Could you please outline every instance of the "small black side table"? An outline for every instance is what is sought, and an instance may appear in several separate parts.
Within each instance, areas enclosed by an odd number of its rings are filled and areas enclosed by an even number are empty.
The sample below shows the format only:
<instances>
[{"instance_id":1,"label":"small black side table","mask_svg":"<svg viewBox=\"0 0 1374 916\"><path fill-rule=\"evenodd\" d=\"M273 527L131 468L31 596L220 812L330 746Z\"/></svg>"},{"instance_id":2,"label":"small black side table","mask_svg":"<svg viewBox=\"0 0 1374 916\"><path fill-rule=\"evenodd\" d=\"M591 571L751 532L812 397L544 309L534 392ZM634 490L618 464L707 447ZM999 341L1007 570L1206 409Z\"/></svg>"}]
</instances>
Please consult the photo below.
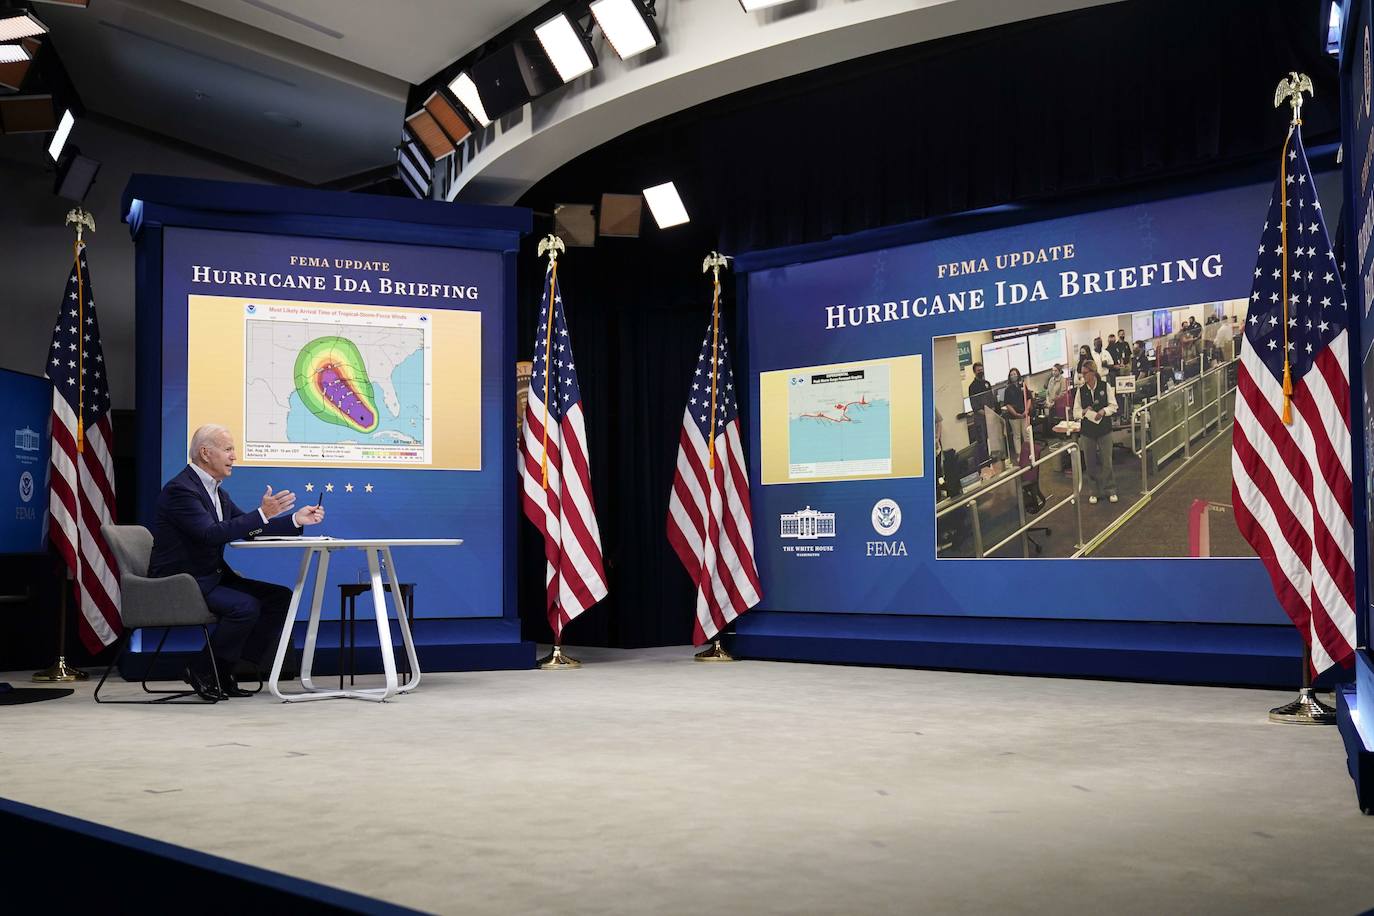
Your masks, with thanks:
<instances>
[{"instance_id":1,"label":"small black side table","mask_svg":"<svg viewBox=\"0 0 1374 916\"><path fill-rule=\"evenodd\" d=\"M346 672L351 686L355 683L356 661L356 644L355 633L357 596L371 593L371 583L356 584L340 583L339 686L343 690L343 679ZM401 597L407 620L413 632L414 610L414 583L400 583ZM408 683L410 675L408 657L403 653L398 659L398 684ZM346 612L348 620L348 661L346 667L344 661L344 617ZM384 583L384 592L392 591L390 583ZM399 670L404 664L404 671Z\"/></svg>"}]
</instances>

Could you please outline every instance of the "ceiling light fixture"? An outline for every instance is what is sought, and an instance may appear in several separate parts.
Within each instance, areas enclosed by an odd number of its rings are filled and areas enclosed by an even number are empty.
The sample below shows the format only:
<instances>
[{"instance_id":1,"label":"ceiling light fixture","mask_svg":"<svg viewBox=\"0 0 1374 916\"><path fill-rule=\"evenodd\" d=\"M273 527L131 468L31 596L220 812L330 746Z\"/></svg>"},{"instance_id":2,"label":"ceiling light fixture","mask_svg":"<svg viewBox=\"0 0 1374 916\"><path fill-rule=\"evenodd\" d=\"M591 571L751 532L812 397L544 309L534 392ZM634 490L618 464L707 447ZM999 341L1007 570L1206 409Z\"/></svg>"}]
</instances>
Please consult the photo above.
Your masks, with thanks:
<instances>
[{"instance_id":1,"label":"ceiling light fixture","mask_svg":"<svg viewBox=\"0 0 1374 916\"><path fill-rule=\"evenodd\" d=\"M10 64L27 62L31 59L28 51L22 44L0 44L0 64Z\"/></svg>"},{"instance_id":2,"label":"ceiling light fixture","mask_svg":"<svg viewBox=\"0 0 1374 916\"><path fill-rule=\"evenodd\" d=\"M791 2L791 0L739 0L740 4L745 12L752 12L780 5L784 3Z\"/></svg>"},{"instance_id":3,"label":"ceiling light fixture","mask_svg":"<svg viewBox=\"0 0 1374 916\"><path fill-rule=\"evenodd\" d=\"M422 108L406 118L406 125L423 146L432 160L437 160L454 152L456 147L429 111Z\"/></svg>"},{"instance_id":4,"label":"ceiling light fixture","mask_svg":"<svg viewBox=\"0 0 1374 916\"><path fill-rule=\"evenodd\" d=\"M656 222L661 230L689 222L689 217L674 183L670 181L645 189L643 193Z\"/></svg>"},{"instance_id":5,"label":"ceiling light fixture","mask_svg":"<svg viewBox=\"0 0 1374 916\"><path fill-rule=\"evenodd\" d=\"M623 60L653 48L659 43L660 37L652 16L638 0L595 0L590 5L589 9L615 53Z\"/></svg>"},{"instance_id":6,"label":"ceiling light fixture","mask_svg":"<svg viewBox=\"0 0 1374 916\"><path fill-rule=\"evenodd\" d=\"M454 145L461 143L471 132L471 127L457 107L442 91L432 92L424 104L424 108L435 120Z\"/></svg>"},{"instance_id":7,"label":"ceiling light fixture","mask_svg":"<svg viewBox=\"0 0 1374 916\"><path fill-rule=\"evenodd\" d=\"M48 154L54 161L58 160L74 125L75 117L69 109L64 112L48 148Z\"/></svg>"},{"instance_id":8,"label":"ceiling light fixture","mask_svg":"<svg viewBox=\"0 0 1374 916\"><path fill-rule=\"evenodd\" d=\"M564 82L568 82L592 70L597 64L596 56L587 37L567 15L561 13L534 29L535 33L545 53Z\"/></svg>"},{"instance_id":9,"label":"ceiling light fixture","mask_svg":"<svg viewBox=\"0 0 1374 916\"><path fill-rule=\"evenodd\" d=\"M448 88L457 99L478 122L484 127L490 125L491 119L486 112L476 85L468 73L463 71L451 82Z\"/></svg>"},{"instance_id":10,"label":"ceiling light fixture","mask_svg":"<svg viewBox=\"0 0 1374 916\"><path fill-rule=\"evenodd\" d=\"M15 41L19 39L41 35L48 32L48 28L32 13L20 12L0 18L0 41Z\"/></svg>"}]
</instances>

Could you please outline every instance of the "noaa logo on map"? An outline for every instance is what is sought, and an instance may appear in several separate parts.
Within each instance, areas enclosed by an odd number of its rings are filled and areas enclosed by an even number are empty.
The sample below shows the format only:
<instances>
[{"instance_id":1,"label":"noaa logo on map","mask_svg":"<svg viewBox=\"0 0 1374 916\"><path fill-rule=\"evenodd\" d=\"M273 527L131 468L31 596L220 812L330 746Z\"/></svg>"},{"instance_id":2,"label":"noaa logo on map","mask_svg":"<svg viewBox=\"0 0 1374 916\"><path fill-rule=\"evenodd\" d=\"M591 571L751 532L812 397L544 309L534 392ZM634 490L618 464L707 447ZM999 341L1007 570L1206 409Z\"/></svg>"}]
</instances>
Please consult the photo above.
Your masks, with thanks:
<instances>
[{"instance_id":1,"label":"noaa logo on map","mask_svg":"<svg viewBox=\"0 0 1374 916\"><path fill-rule=\"evenodd\" d=\"M875 531L882 536L889 537L895 534L899 530L901 523L901 510L898 504L890 499L882 499L875 504L872 510L871 519Z\"/></svg>"},{"instance_id":2,"label":"noaa logo on map","mask_svg":"<svg viewBox=\"0 0 1374 916\"><path fill-rule=\"evenodd\" d=\"M256 312L256 306L253 304L247 304L246 309L247 313L252 314Z\"/></svg>"},{"instance_id":3,"label":"noaa logo on map","mask_svg":"<svg viewBox=\"0 0 1374 916\"><path fill-rule=\"evenodd\" d=\"M19 492L21 499L24 503L29 503L34 494L34 481L30 472L25 471L20 475L19 482Z\"/></svg>"},{"instance_id":4,"label":"noaa logo on map","mask_svg":"<svg viewBox=\"0 0 1374 916\"><path fill-rule=\"evenodd\" d=\"M789 385L794 386L800 385L806 383L806 379L807 378L803 377L794 376L789 379Z\"/></svg>"}]
</instances>

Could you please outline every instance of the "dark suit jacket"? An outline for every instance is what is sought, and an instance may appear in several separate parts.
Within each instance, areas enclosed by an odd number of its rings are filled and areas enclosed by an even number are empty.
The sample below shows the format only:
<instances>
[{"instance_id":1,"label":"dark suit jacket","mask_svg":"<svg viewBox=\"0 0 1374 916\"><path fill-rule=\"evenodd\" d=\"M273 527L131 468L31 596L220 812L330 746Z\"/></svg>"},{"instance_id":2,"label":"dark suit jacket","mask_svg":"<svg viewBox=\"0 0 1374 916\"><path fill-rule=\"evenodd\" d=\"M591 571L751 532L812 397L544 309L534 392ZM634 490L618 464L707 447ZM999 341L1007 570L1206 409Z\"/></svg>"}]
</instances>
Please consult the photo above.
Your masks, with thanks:
<instances>
[{"instance_id":1,"label":"dark suit jacket","mask_svg":"<svg viewBox=\"0 0 1374 916\"><path fill-rule=\"evenodd\" d=\"M189 465L163 487L157 502L154 540L148 574L155 577L186 573L196 578L203 592L207 593L217 585L224 574L231 571L224 560L224 545L231 541L266 535L291 535L299 532L289 514L281 516L264 523L256 507L246 512L237 507L222 485L217 491L224 521L218 520L209 495L195 472Z\"/></svg>"}]
</instances>

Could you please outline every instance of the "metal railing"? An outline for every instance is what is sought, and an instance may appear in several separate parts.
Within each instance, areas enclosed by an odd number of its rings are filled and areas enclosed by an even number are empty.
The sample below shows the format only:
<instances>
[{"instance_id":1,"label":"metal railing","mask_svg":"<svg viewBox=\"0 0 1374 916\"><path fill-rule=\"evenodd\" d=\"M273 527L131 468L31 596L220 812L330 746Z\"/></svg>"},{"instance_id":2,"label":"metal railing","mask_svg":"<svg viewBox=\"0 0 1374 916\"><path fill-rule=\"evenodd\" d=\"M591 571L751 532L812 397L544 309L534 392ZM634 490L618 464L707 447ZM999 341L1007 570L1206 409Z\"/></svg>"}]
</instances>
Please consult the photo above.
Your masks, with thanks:
<instances>
[{"instance_id":1,"label":"metal railing","mask_svg":"<svg viewBox=\"0 0 1374 916\"><path fill-rule=\"evenodd\" d=\"M1152 492L1149 482L1149 472L1152 462L1157 468L1182 450L1185 464L1193 459L1193 441L1204 436L1209 426L1215 423L1219 432L1225 417L1225 401L1235 392L1235 386L1228 384L1226 376L1230 368L1238 363L1236 358L1219 364L1192 379L1182 382L1165 394L1144 402L1133 410L1130 425L1131 449L1141 463L1141 493L1147 495ZM1162 406L1169 402L1182 403L1182 420L1164 429L1155 429L1152 422ZM1182 430L1181 442L1174 444L1170 439ZM1167 449L1161 454L1155 449L1162 444ZM1209 384L1213 389L1212 398L1207 398Z\"/></svg>"},{"instance_id":2,"label":"metal railing","mask_svg":"<svg viewBox=\"0 0 1374 916\"><path fill-rule=\"evenodd\" d=\"M935 516L937 525L941 519L967 506L969 510L974 544L974 558L983 558L1007 545L1018 537L1022 538L1022 557L1029 557L1030 544L1028 534L1033 528L1041 527L1044 520L1072 502L1075 508L1077 536L1074 546L1079 549L1083 544L1083 528L1081 502L1078 498L1081 488L1081 462L1076 458L1080 450L1077 442L1069 442L1058 448L1045 452L1029 464L985 482L942 509L938 509ZM1047 505L1028 522L1024 502L1019 491L1021 478L1052 459L1065 454L1069 455L1072 467L1073 494L1052 506ZM1017 490L1012 493L1018 509L1019 526L1006 537L985 549L978 501L1004 486L1017 483Z\"/></svg>"}]
</instances>

